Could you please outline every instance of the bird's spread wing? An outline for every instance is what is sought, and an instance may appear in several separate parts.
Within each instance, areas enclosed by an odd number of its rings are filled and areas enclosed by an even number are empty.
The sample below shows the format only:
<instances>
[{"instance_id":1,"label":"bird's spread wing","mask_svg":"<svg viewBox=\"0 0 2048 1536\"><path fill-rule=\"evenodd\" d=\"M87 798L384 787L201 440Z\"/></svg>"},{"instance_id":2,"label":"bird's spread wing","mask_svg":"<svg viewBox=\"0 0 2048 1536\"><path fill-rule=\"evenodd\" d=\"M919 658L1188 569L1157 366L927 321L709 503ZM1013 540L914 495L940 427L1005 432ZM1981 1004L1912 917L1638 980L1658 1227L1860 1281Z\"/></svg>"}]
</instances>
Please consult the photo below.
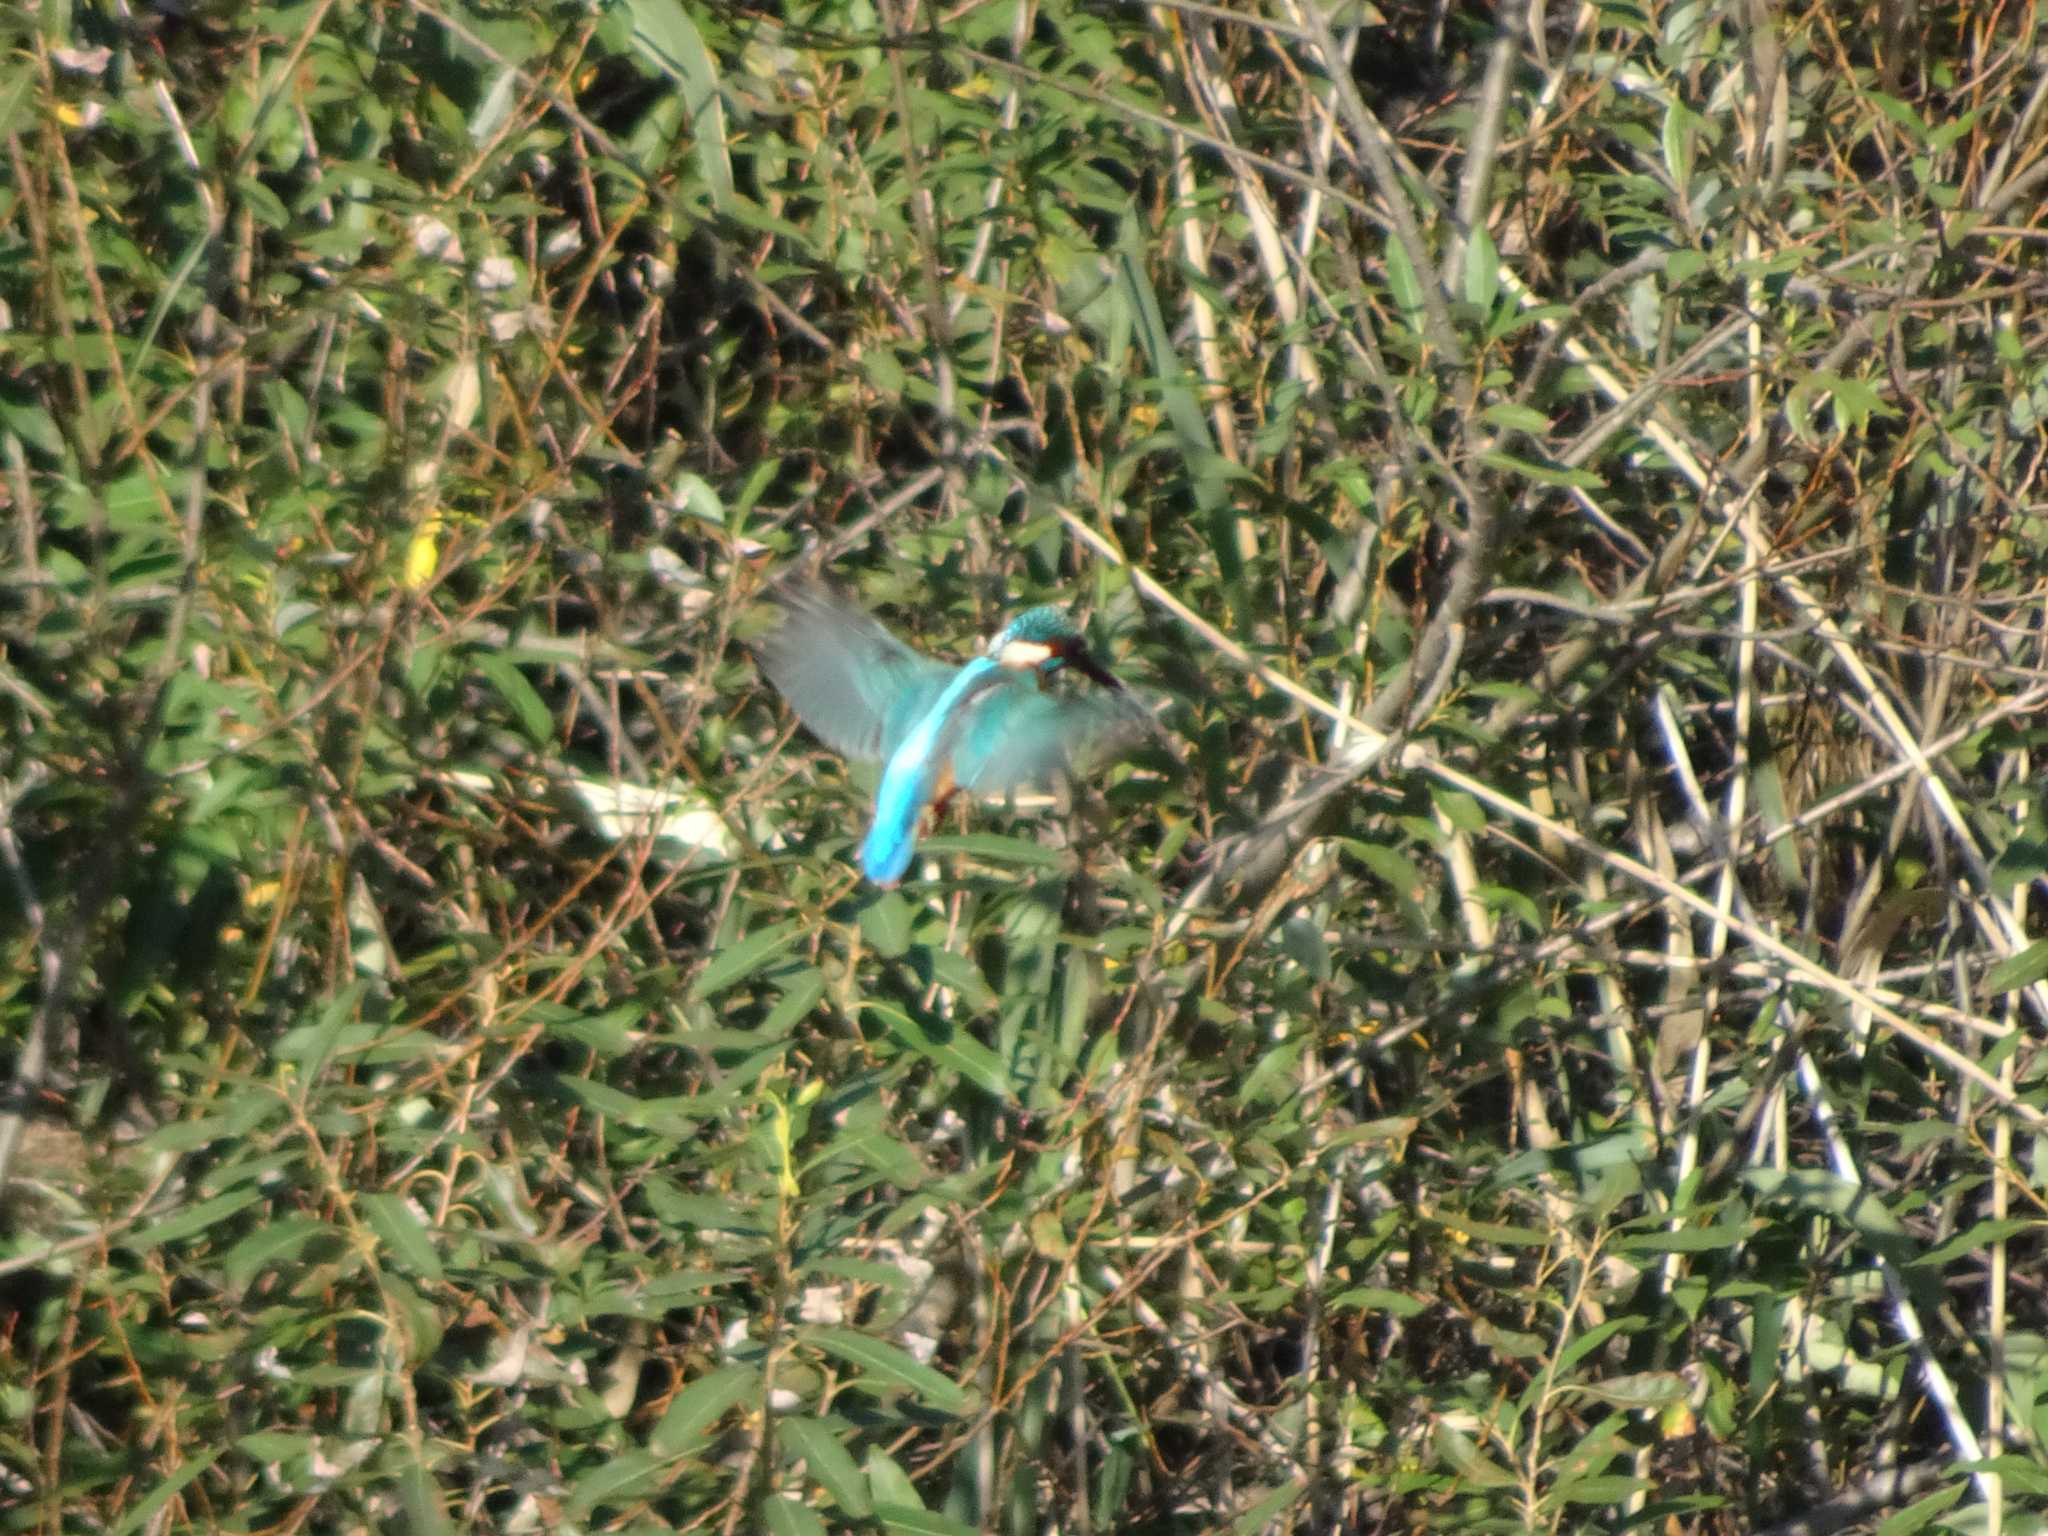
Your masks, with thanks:
<instances>
[{"instance_id":1,"label":"bird's spread wing","mask_svg":"<svg viewBox=\"0 0 2048 1536\"><path fill-rule=\"evenodd\" d=\"M769 595L783 615L781 624L755 643L758 664L806 726L827 744L850 757L884 760L938 697L959 669L919 654L865 614L816 581L796 580L782 584Z\"/></svg>"},{"instance_id":2,"label":"bird's spread wing","mask_svg":"<svg viewBox=\"0 0 2048 1536\"><path fill-rule=\"evenodd\" d=\"M954 774L959 787L975 794L996 794L1079 776L1122 753L1158 729L1143 704L1128 692L1093 689L1085 692L1041 691L1026 675L977 699L953 749Z\"/></svg>"}]
</instances>

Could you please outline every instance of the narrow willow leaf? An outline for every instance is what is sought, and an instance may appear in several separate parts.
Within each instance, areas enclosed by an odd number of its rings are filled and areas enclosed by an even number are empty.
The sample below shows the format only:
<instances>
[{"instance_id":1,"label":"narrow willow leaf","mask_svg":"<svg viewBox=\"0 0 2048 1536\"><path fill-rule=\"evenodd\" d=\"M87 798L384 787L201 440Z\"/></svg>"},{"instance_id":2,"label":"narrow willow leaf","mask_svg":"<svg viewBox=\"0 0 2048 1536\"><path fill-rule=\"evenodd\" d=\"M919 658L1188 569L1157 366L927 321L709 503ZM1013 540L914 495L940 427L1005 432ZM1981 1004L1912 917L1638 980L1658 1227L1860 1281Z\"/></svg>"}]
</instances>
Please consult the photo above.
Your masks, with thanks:
<instances>
[{"instance_id":1,"label":"narrow willow leaf","mask_svg":"<svg viewBox=\"0 0 2048 1536\"><path fill-rule=\"evenodd\" d=\"M805 1330L803 1337L820 1348L876 1378L909 1391L933 1409L949 1414L964 1415L974 1407L974 1396L937 1371L921 1363L900 1347L848 1329L816 1328Z\"/></svg>"},{"instance_id":2,"label":"narrow willow leaf","mask_svg":"<svg viewBox=\"0 0 2048 1536\"><path fill-rule=\"evenodd\" d=\"M689 995L692 1001L705 999L758 972L800 936L803 927L799 920L787 920L747 936L720 952L699 975L691 987Z\"/></svg>"},{"instance_id":3,"label":"narrow willow leaf","mask_svg":"<svg viewBox=\"0 0 2048 1536\"><path fill-rule=\"evenodd\" d=\"M1520 476L1540 485L1597 490L1605 488L1605 480L1588 470L1540 464L1493 449L1480 455L1481 461L1491 467Z\"/></svg>"},{"instance_id":4,"label":"narrow willow leaf","mask_svg":"<svg viewBox=\"0 0 2048 1536\"><path fill-rule=\"evenodd\" d=\"M769 1494L755 1507L761 1527L774 1536L827 1536L827 1528L820 1516L806 1505L786 1496Z\"/></svg>"},{"instance_id":5,"label":"narrow willow leaf","mask_svg":"<svg viewBox=\"0 0 2048 1536\"><path fill-rule=\"evenodd\" d=\"M443 1268L430 1230L406 1197L394 1194L373 1194L361 1197L359 1204L366 1223L388 1251L401 1271L430 1280L443 1278Z\"/></svg>"},{"instance_id":6,"label":"narrow willow leaf","mask_svg":"<svg viewBox=\"0 0 2048 1536\"><path fill-rule=\"evenodd\" d=\"M1667 104L1662 127L1662 145L1664 162L1674 185L1683 197L1691 187L1698 118L1677 101Z\"/></svg>"},{"instance_id":7,"label":"narrow willow leaf","mask_svg":"<svg viewBox=\"0 0 2048 1536\"><path fill-rule=\"evenodd\" d=\"M1402 1293L1373 1287L1353 1287L1340 1292L1326 1304L1330 1311L1358 1310L1388 1313L1399 1318L1411 1318L1427 1310L1430 1304Z\"/></svg>"},{"instance_id":8,"label":"narrow willow leaf","mask_svg":"<svg viewBox=\"0 0 2048 1536\"><path fill-rule=\"evenodd\" d=\"M1434 1439L1439 1456L1463 1481L1474 1489L1501 1489L1517 1486L1518 1479L1487 1454L1481 1452L1470 1436L1446 1420L1439 1420L1435 1426Z\"/></svg>"},{"instance_id":9,"label":"narrow willow leaf","mask_svg":"<svg viewBox=\"0 0 2048 1536\"><path fill-rule=\"evenodd\" d=\"M733 213L736 205L728 136L716 62L686 8L676 0L626 0L633 19L633 45L655 69L682 85L682 102L690 122L698 166L714 208L721 213Z\"/></svg>"},{"instance_id":10,"label":"narrow willow leaf","mask_svg":"<svg viewBox=\"0 0 2048 1536\"><path fill-rule=\"evenodd\" d=\"M1386 240L1383 249L1389 288L1408 326L1419 334L1423 331L1424 309L1422 287L1404 246L1399 239L1390 235Z\"/></svg>"},{"instance_id":11,"label":"narrow willow leaf","mask_svg":"<svg viewBox=\"0 0 2048 1536\"><path fill-rule=\"evenodd\" d=\"M777 1420L776 1433L785 1454L803 1459L809 1474L824 1487L845 1514L860 1520L870 1514L869 1490L857 1464L827 1422L812 1416L795 1416Z\"/></svg>"},{"instance_id":12,"label":"narrow willow leaf","mask_svg":"<svg viewBox=\"0 0 2048 1536\"><path fill-rule=\"evenodd\" d=\"M2040 1231L2044 1224L2038 1219L2003 1218L1980 1221L1948 1241L1910 1261L1911 1267L1938 1269L1956 1259L2030 1231Z\"/></svg>"},{"instance_id":13,"label":"narrow willow leaf","mask_svg":"<svg viewBox=\"0 0 2048 1536\"><path fill-rule=\"evenodd\" d=\"M2030 986L2048 976L2048 939L2034 941L2025 949L1993 966L1986 976L1983 986L1987 992L1996 993L2015 991Z\"/></svg>"},{"instance_id":14,"label":"narrow willow leaf","mask_svg":"<svg viewBox=\"0 0 2048 1536\"><path fill-rule=\"evenodd\" d=\"M992 863L1048 868L1057 867L1070 856L1063 850L1047 847L1029 838L998 834L974 833L936 835L921 840L920 847L934 855L963 854Z\"/></svg>"},{"instance_id":15,"label":"narrow willow leaf","mask_svg":"<svg viewBox=\"0 0 2048 1536\"><path fill-rule=\"evenodd\" d=\"M862 910L859 921L863 936L870 947L878 954L891 959L900 958L909 948L911 934L912 914L908 903L900 892L888 889L875 896Z\"/></svg>"},{"instance_id":16,"label":"narrow willow leaf","mask_svg":"<svg viewBox=\"0 0 2048 1536\"><path fill-rule=\"evenodd\" d=\"M880 1016L889 1026L893 1035L910 1049L944 1069L956 1073L1005 1103L1013 1100L1015 1091L1005 1062L981 1042L959 1030L948 1028L945 1034L935 1033L901 1010L890 1005L869 1000L863 1008Z\"/></svg>"},{"instance_id":17,"label":"narrow willow leaf","mask_svg":"<svg viewBox=\"0 0 2048 1536\"><path fill-rule=\"evenodd\" d=\"M903 1533L903 1536L975 1536L979 1528L924 1509L916 1505L892 1501L886 1502L878 1498L873 1505L873 1516L886 1531Z\"/></svg>"},{"instance_id":18,"label":"narrow willow leaf","mask_svg":"<svg viewBox=\"0 0 2048 1536\"><path fill-rule=\"evenodd\" d=\"M1573 1390L1614 1406L1632 1409L1647 1409L1685 1400L1693 1390L1682 1374L1674 1371L1648 1371L1612 1377L1595 1382L1574 1383Z\"/></svg>"},{"instance_id":19,"label":"narrow willow leaf","mask_svg":"<svg viewBox=\"0 0 2048 1536\"><path fill-rule=\"evenodd\" d=\"M1964 1466L1958 1465L1953 1468L1955 1475L1948 1485L1912 1503L1887 1519L1877 1528L1875 1536L1910 1536L1930 1526L1966 1493L1970 1486Z\"/></svg>"},{"instance_id":20,"label":"narrow willow leaf","mask_svg":"<svg viewBox=\"0 0 2048 1536\"><path fill-rule=\"evenodd\" d=\"M244 1292L256 1277L275 1266L293 1258L310 1242L319 1237L339 1237L338 1230L329 1223L311 1217L297 1216L265 1224L235 1245L222 1259L222 1270L231 1287Z\"/></svg>"},{"instance_id":21,"label":"narrow willow leaf","mask_svg":"<svg viewBox=\"0 0 2048 1536\"><path fill-rule=\"evenodd\" d=\"M366 1024L350 1024L368 991L368 983L359 979L348 983L320 1005L320 1013L311 1023L289 1029L273 1049L278 1058L296 1064L303 1087L308 1090L319 1081L330 1059L339 1051L360 1049L376 1036L376 1028Z\"/></svg>"},{"instance_id":22,"label":"narrow willow leaf","mask_svg":"<svg viewBox=\"0 0 2048 1536\"><path fill-rule=\"evenodd\" d=\"M1465 247L1464 293L1467 300L1484 312L1491 312L1500 290L1500 258L1487 227L1482 222L1473 229Z\"/></svg>"},{"instance_id":23,"label":"narrow willow leaf","mask_svg":"<svg viewBox=\"0 0 2048 1536\"><path fill-rule=\"evenodd\" d=\"M129 1508L125 1518L113 1528L115 1536L127 1536L152 1526L160 1510L194 1480L207 1471L227 1448L224 1444L200 1449L179 1463L164 1481L155 1485Z\"/></svg>"},{"instance_id":24,"label":"narrow willow leaf","mask_svg":"<svg viewBox=\"0 0 2048 1536\"><path fill-rule=\"evenodd\" d=\"M749 1366L732 1366L715 1369L692 1383L673 1398L649 1437L648 1446L657 1456L672 1457L692 1450L731 1409L759 1392L759 1370Z\"/></svg>"},{"instance_id":25,"label":"narrow willow leaf","mask_svg":"<svg viewBox=\"0 0 2048 1536\"><path fill-rule=\"evenodd\" d=\"M811 966L776 985L785 985L786 989L764 1019L755 1034L760 1042L782 1040L800 1022L815 1012L825 993L826 983L822 970Z\"/></svg>"},{"instance_id":26,"label":"narrow willow leaf","mask_svg":"<svg viewBox=\"0 0 2048 1536\"><path fill-rule=\"evenodd\" d=\"M631 1449L618 1454L606 1455L573 1481L563 1502L563 1512L573 1521L582 1522L601 1506L619 1507L642 1498L658 1486L665 1470L665 1460L641 1449Z\"/></svg>"},{"instance_id":27,"label":"narrow willow leaf","mask_svg":"<svg viewBox=\"0 0 2048 1536\"><path fill-rule=\"evenodd\" d=\"M121 1238L121 1246L139 1253L185 1239L207 1229L262 1199L262 1191L252 1187L244 1187L206 1200Z\"/></svg>"},{"instance_id":28,"label":"narrow willow leaf","mask_svg":"<svg viewBox=\"0 0 2048 1536\"><path fill-rule=\"evenodd\" d=\"M1550 420L1537 410L1514 402L1499 402L1486 408L1483 414L1485 420L1501 429L1539 435L1550 431Z\"/></svg>"},{"instance_id":29,"label":"narrow willow leaf","mask_svg":"<svg viewBox=\"0 0 2048 1536\"><path fill-rule=\"evenodd\" d=\"M1240 553L1232 527L1230 479L1236 467L1219 453L1206 416L1180 358L1149 275L1150 263L1143 236L1143 218L1134 205L1119 225L1115 272L1136 322L1137 335L1149 361L1155 386L1178 445L1197 507L1209 525L1210 544L1226 580L1236 581L1242 573Z\"/></svg>"},{"instance_id":30,"label":"narrow willow leaf","mask_svg":"<svg viewBox=\"0 0 2048 1536\"><path fill-rule=\"evenodd\" d=\"M513 711L528 739L536 746L546 746L553 738L553 721L547 706L519 668L497 654L482 652L474 657L476 668L493 686Z\"/></svg>"},{"instance_id":31,"label":"narrow willow leaf","mask_svg":"<svg viewBox=\"0 0 2048 1536\"><path fill-rule=\"evenodd\" d=\"M874 1512L887 1525L886 1508L923 1515L922 1502L907 1474L895 1460L878 1448L869 1448L865 1459L864 1469Z\"/></svg>"}]
</instances>

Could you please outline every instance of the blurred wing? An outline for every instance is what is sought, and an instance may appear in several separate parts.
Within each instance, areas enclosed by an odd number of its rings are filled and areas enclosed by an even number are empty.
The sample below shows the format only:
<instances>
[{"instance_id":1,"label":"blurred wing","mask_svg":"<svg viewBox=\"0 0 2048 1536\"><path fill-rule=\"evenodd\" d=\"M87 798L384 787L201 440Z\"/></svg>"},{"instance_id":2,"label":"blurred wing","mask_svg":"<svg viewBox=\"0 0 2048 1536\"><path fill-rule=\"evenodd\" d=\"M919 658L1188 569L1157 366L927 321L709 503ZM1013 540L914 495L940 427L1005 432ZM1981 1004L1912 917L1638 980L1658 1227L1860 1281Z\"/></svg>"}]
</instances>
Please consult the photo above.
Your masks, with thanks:
<instances>
[{"instance_id":1,"label":"blurred wing","mask_svg":"<svg viewBox=\"0 0 2048 1536\"><path fill-rule=\"evenodd\" d=\"M754 643L758 665L806 726L828 745L850 757L883 760L940 695L959 668L927 658L899 640L868 615L814 581L792 581L769 593L784 618L779 626Z\"/></svg>"},{"instance_id":2,"label":"blurred wing","mask_svg":"<svg viewBox=\"0 0 2048 1536\"><path fill-rule=\"evenodd\" d=\"M961 788L975 794L998 794L1016 788L1049 786L1058 779L1078 777L1124 752L1158 728L1145 708L1131 693L1103 689L1084 692L1043 692L1026 676L977 700L953 752L954 777Z\"/></svg>"}]
</instances>

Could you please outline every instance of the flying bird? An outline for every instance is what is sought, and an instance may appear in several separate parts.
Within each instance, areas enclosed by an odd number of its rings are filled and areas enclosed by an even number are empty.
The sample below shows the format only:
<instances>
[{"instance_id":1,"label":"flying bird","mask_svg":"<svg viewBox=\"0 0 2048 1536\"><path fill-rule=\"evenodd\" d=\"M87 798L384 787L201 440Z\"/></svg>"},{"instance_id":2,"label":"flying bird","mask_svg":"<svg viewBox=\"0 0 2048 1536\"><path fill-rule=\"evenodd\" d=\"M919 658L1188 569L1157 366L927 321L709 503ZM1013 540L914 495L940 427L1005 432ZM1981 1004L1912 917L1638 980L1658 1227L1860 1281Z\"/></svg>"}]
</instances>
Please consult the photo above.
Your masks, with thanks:
<instances>
[{"instance_id":1,"label":"flying bird","mask_svg":"<svg viewBox=\"0 0 2048 1536\"><path fill-rule=\"evenodd\" d=\"M1145 708L1093 657L1077 624L1061 609L1045 605L1020 612L963 665L921 655L819 582L798 578L769 593L782 623L754 643L760 667L812 733L846 756L885 763L860 861L867 878L883 887L896 885L912 862L921 815L928 805L944 806L956 789L987 796L1077 778L1155 728ZM1050 679L1067 668L1098 686L1083 693L1050 688Z\"/></svg>"}]
</instances>

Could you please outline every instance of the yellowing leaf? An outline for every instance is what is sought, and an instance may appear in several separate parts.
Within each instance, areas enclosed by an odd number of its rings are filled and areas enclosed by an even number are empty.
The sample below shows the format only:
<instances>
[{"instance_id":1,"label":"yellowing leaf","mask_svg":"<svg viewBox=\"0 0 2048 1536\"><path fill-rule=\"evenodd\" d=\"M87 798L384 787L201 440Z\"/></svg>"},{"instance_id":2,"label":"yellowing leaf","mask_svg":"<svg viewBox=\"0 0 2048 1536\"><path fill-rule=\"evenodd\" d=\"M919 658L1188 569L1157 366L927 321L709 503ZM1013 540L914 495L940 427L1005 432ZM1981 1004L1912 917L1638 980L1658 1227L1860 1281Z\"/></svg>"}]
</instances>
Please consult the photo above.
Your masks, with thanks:
<instances>
[{"instance_id":1,"label":"yellowing leaf","mask_svg":"<svg viewBox=\"0 0 2048 1536\"><path fill-rule=\"evenodd\" d=\"M442 526L439 515L430 515L415 533L406 553L403 583L407 591L418 591L430 581L438 568L438 539Z\"/></svg>"}]
</instances>

